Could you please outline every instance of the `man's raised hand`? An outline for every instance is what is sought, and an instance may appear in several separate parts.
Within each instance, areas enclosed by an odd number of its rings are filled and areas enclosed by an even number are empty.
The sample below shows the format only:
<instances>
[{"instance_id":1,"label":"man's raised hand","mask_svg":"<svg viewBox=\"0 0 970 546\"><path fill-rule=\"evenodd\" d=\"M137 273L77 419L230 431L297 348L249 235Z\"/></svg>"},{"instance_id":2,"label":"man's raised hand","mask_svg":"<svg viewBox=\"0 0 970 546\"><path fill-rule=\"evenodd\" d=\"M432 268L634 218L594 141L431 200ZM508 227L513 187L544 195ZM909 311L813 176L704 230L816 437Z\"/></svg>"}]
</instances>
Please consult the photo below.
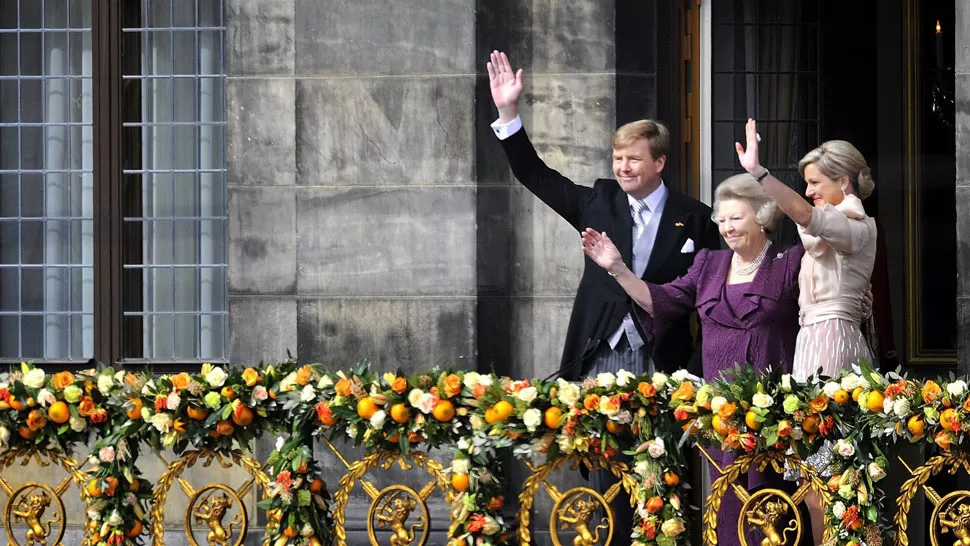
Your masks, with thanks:
<instances>
[{"instance_id":1,"label":"man's raised hand","mask_svg":"<svg viewBox=\"0 0 970 546\"><path fill-rule=\"evenodd\" d=\"M518 115L517 102L523 88L522 76L523 70L514 71L505 52L493 51L490 56L490 60L487 64L487 68L491 92L494 104L498 110L500 122L505 123L511 122Z\"/></svg>"}]
</instances>

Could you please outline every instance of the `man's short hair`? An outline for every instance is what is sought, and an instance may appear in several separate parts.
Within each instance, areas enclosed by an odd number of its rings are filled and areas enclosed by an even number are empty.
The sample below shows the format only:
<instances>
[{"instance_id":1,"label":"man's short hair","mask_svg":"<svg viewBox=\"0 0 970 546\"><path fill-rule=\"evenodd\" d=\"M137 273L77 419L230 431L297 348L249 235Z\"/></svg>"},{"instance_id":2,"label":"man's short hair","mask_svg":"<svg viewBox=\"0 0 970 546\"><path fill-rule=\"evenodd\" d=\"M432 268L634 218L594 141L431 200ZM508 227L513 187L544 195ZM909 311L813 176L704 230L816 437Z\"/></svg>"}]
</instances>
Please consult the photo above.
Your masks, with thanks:
<instances>
[{"instance_id":1,"label":"man's short hair","mask_svg":"<svg viewBox=\"0 0 970 546\"><path fill-rule=\"evenodd\" d=\"M628 147L641 138L647 138L653 159L657 159L668 154L670 136L667 128L663 123L653 120L645 119L628 123L620 127L616 132L613 138L613 149Z\"/></svg>"}]
</instances>

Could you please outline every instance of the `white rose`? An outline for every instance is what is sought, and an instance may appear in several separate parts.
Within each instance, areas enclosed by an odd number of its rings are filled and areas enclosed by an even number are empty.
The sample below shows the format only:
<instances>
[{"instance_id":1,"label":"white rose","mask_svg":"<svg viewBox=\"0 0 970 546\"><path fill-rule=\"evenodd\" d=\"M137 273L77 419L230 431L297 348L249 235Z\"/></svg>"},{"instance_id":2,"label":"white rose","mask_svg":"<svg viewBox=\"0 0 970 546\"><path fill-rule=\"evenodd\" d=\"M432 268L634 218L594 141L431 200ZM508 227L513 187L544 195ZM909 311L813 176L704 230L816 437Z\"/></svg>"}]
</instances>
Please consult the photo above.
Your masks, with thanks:
<instances>
[{"instance_id":1,"label":"white rose","mask_svg":"<svg viewBox=\"0 0 970 546\"><path fill-rule=\"evenodd\" d=\"M848 374L843 377L841 383L842 389L851 392L859 386L859 378L854 374Z\"/></svg>"},{"instance_id":2,"label":"white rose","mask_svg":"<svg viewBox=\"0 0 970 546\"><path fill-rule=\"evenodd\" d=\"M658 390L662 390L666 384L668 379L666 375L659 372L655 372L652 377L651 381L654 387Z\"/></svg>"},{"instance_id":3,"label":"white rose","mask_svg":"<svg viewBox=\"0 0 970 546\"><path fill-rule=\"evenodd\" d=\"M124 370L120 370L113 375L114 379L116 383L121 384L124 380L127 374Z\"/></svg>"},{"instance_id":4,"label":"white rose","mask_svg":"<svg viewBox=\"0 0 970 546\"><path fill-rule=\"evenodd\" d=\"M351 425L347 427L346 432L349 438L356 438L358 434L358 430L356 425Z\"/></svg>"},{"instance_id":5,"label":"white rose","mask_svg":"<svg viewBox=\"0 0 970 546\"><path fill-rule=\"evenodd\" d=\"M452 463L451 468L452 472L456 474L468 474L470 470L470 460L465 458L456 458Z\"/></svg>"},{"instance_id":6,"label":"white rose","mask_svg":"<svg viewBox=\"0 0 970 546\"><path fill-rule=\"evenodd\" d=\"M268 397L268 393L267 388L261 385L258 385L253 388L252 395L253 399L257 401L265 401Z\"/></svg>"},{"instance_id":7,"label":"white rose","mask_svg":"<svg viewBox=\"0 0 970 546\"><path fill-rule=\"evenodd\" d=\"M572 454L575 450L575 446L572 440L572 436L563 434L556 437L560 450L564 454Z\"/></svg>"},{"instance_id":8,"label":"white rose","mask_svg":"<svg viewBox=\"0 0 970 546\"><path fill-rule=\"evenodd\" d=\"M762 408L768 408L774 403L773 399L770 395L763 393L755 393L752 398L752 401L755 407Z\"/></svg>"},{"instance_id":9,"label":"white rose","mask_svg":"<svg viewBox=\"0 0 970 546\"><path fill-rule=\"evenodd\" d=\"M220 367L213 367L211 371L205 376L205 380L213 387L219 388L223 386L227 377L226 372Z\"/></svg>"},{"instance_id":10,"label":"white rose","mask_svg":"<svg viewBox=\"0 0 970 546\"><path fill-rule=\"evenodd\" d=\"M530 403L536 399L538 392L536 387L531 386L521 389L517 394L518 399L527 403Z\"/></svg>"},{"instance_id":11,"label":"white rose","mask_svg":"<svg viewBox=\"0 0 970 546\"><path fill-rule=\"evenodd\" d=\"M868 390L871 386L869 381L863 376L859 376L858 379L859 386L860 386L864 389Z\"/></svg>"},{"instance_id":12,"label":"white rose","mask_svg":"<svg viewBox=\"0 0 970 546\"><path fill-rule=\"evenodd\" d=\"M480 385L487 387L492 385L494 380L494 376L490 374L480 375L478 381Z\"/></svg>"},{"instance_id":13,"label":"white rose","mask_svg":"<svg viewBox=\"0 0 970 546\"><path fill-rule=\"evenodd\" d=\"M845 511L845 506L842 501L837 501L833 506L832 510L835 517L841 519Z\"/></svg>"},{"instance_id":14,"label":"white rose","mask_svg":"<svg viewBox=\"0 0 970 546\"><path fill-rule=\"evenodd\" d=\"M472 429L478 431L482 430L486 427L487 423L482 417L476 414L472 414L470 418L470 422Z\"/></svg>"},{"instance_id":15,"label":"white rose","mask_svg":"<svg viewBox=\"0 0 970 546\"><path fill-rule=\"evenodd\" d=\"M873 482L878 481L885 477L886 473L884 469L876 463L870 463L867 468L868 473Z\"/></svg>"},{"instance_id":16,"label":"white rose","mask_svg":"<svg viewBox=\"0 0 970 546\"><path fill-rule=\"evenodd\" d=\"M607 372L597 374L596 378L597 386L603 388L610 388L614 386L616 381L614 374Z\"/></svg>"},{"instance_id":17,"label":"white rose","mask_svg":"<svg viewBox=\"0 0 970 546\"><path fill-rule=\"evenodd\" d=\"M463 385L468 388L471 389L480 384L480 375L476 372L469 372L464 375L463 380Z\"/></svg>"},{"instance_id":18,"label":"white rose","mask_svg":"<svg viewBox=\"0 0 970 546\"><path fill-rule=\"evenodd\" d=\"M301 392L301 402L309 402L315 399L316 395L315 391L312 385L307 384Z\"/></svg>"},{"instance_id":19,"label":"white rose","mask_svg":"<svg viewBox=\"0 0 970 546\"><path fill-rule=\"evenodd\" d=\"M114 384L112 377L109 375L103 374L98 377L97 384L98 389L102 395L108 396Z\"/></svg>"},{"instance_id":20,"label":"white rose","mask_svg":"<svg viewBox=\"0 0 970 546\"><path fill-rule=\"evenodd\" d=\"M466 438L460 438L457 443L457 447L462 451L467 451L471 444Z\"/></svg>"},{"instance_id":21,"label":"white rose","mask_svg":"<svg viewBox=\"0 0 970 546\"><path fill-rule=\"evenodd\" d=\"M115 449L111 446L105 446L99 450L98 458L99 458L101 462L108 463L114 462L115 458Z\"/></svg>"},{"instance_id":22,"label":"white rose","mask_svg":"<svg viewBox=\"0 0 970 546\"><path fill-rule=\"evenodd\" d=\"M841 390L841 386L839 383L830 381L825 384L823 388L823 392L830 398L834 397L837 391Z\"/></svg>"},{"instance_id":23,"label":"white rose","mask_svg":"<svg viewBox=\"0 0 970 546\"><path fill-rule=\"evenodd\" d=\"M578 402L581 395L580 388L574 384L560 379L558 396L559 400L569 407L574 406Z\"/></svg>"},{"instance_id":24,"label":"white rose","mask_svg":"<svg viewBox=\"0 0 970 546\"><path fill-rule=\"evenodd\" d=\"M612 397L604 396L600 397L600 401L598 409L599 412L609 417L616 416L619 412L619 406L612 401L611 398Z\"/></svg>"},{"instance_id":25,"label":"white rose","mask_svg":"<svg viewBox=\"0 0 970 546\"><path fill-rule=\"evenodd\" d=\"M523 422L530 432L534 432L542 422L542 412L538 409L532 408L523 413Z\"/></svg>"},{"instance_id":26,"label":"white rose","mask_svg":"<svg viewBox=\"0 0 970 546\"><path fill-rule=\"evenodd\" d=\"M781 384L783 392L791 392L792 388L791 381L793 377L789 374L784 374L781 378Z\"/></svg>"},{"instance_id":27,"label":"white rose","mask_svg":"<svg viewBox=\"0 0 970 546\"><path fill-rule=\"evenodd\" d=\"M101 519L101 515L100 511L96 510L89 510L88 509L87 514L88 519L95 521L100 521Z\"/></svg>"},{"instance_id":28,"label":"white rose","mask_svg":"<svg viewBox=\"0 0 970 546\"><path fill-rule=\"evenodd\" d=\"M430 393L424 393L418 403L417 407L422 413L426 414L430 414L433 410L436 404L436 396Z\"/></svg>"},{"instance_id":29,"label":"white rose","mask_svg":"<svg viewBox=\"0 0 970 546\"><path fill-rule=\"evenodd\" d=\"M682 382L690 377L691 375L686 369L681 369L674 372L670 377L673 381Z\"/></svg>"},{"instance_id":30,"label":"white rose","mask_svg":"<svg viewBox=\"0 0 970 546\"><path fill-rule=\"evenodd\" d=\"M330 376L325 374L321 378L318 383L317 388L321 390L331 386L334 384Z\"/></svg>"},{"instance_id":31,"label":"white rose","mask_svg":"<svg viewBox=\"0 0 970 546\"><path fill-rule=\"evenodd\" d=\"M958 397L962 396L967 389L967 383L962 380L958 380L953 382L946 385L946 389L949 394L954 397Z\"/></svg>"},{"instance_id":32,"label":"white rose","mask_svg":"<svg viewBox=\"0 0 970 546\"><path fill-rule=\"evenodd\" d=\"M113 510L109 516L106 520L106 522L109 526L116 527L120 526L124 521L122 517L117 510Z\"/></svg>"},{"instance_id":33,"label":"white rose","mask_svg":"<svg viewBox=\"0 0 970 546\"><path fill-rule=\"evenodd\" d=\"M421 400L424 395L423 391L419 389L412 389L408 395L408 401L410 405L417 408Z\"/></svg>"},{"instance_id":34,"label":"white rose","mask_svg":"<svg viewBox=\"0 0 970 546\"><path fill-rule=\"evenodd\" d=\"M166 413L157 413L151 417L151 422L154 427L160 432L164 434L168 432L171 428L172 424L172 419L170 415Z\"/></svg>"},{"instance_id":35,"label":"white rose","mask_svg":"<svg viewBox=\"0 0 970 546\"><path fill-rule=\"evenodd\" d=\"M616 378L616 384L621 387L627 387L636 376L625 369L622 369L618 371Z\"/></svg>"},{"instance_id":36,"label":"white rose","mask_svg":"<svg viewBox=\"0 0 970 546\"><path fill-rule=\"evenodd\" d=\"M654 458L659 458L665 454L665 445L663 439L657 438L652 441L648 447L648 453Z\"/></svg>"},{"instance_id":37,"label":"white rose","mask_svg":"<svg viewBox=\"0 0 970 546\"><path fill-rule=\"evenodd\" d=\"M718 413L720 409L723 405L727 403L726 398L722 396L714 396L711 401L711 412Z\"/></svg>"},{"instance_id":38,"label":"white rose","mask_svg":"<svg viewBox=\"0 0 970 546\"><path fill-rule=\"evenodd\" d=\"M0 446L6 446L9 440L10 436L10 431L6 427L0 426Z\"/></svg>"},{"instance_id":39,"label":"white rose","mask_svg":"<svg viewBox=\"0 0 970 546\"><path fill-rule=\"evenodd\" d=\"M166 401L166 408L171 411L177 410L181 401L179 395L173 392L167 396Z\"/></svg>"},{"instance_id":40,"label":"white rose","mask_svg":"<svg viewBox=\"0 0 970 546\"><path fill-rule=\"evenodd\" d=\"M904 418L909 414L911 410L911 406L909 400L905 398L900 398L895 400L893 404L892 410L895 415L900 418Z\"/></svg>"},{"instance_id":41,"label":"white rose","mask_svg":"<svg viewBox=\"0 0 970 546\"><path fill-rule=\"evenodd\" d=\"M370 426L375 429L381 429L386 419L386 414L384 410L380 410L373 414L370 420Z\"/></svg>"},{"instance_id":42,"label":"white rose","mask_svg":"<svg viewBox=\"0 0 970 546\"><path fill-rule=\"evenodd\" d=\"M46 407L56 402L56 397L52 392L45 388L39 391L37 399L38 402L41 406Z\"/></svg>"},{"instance_id":43,"label":"white rose","mask_svg":"<svg viewBox=\"0 0 970 546\"><path fill-rule=\"evenodd\" d=\"M649 464L646 460L642 460L635 463L634 468L635 473L642 477L645 476L649 468Z\"/></svg>"},{"instance_id":44,"label":"white rose","mask_svg":"<svg viewBox=\"0 0 970 546\"><path fill-rule=\"evenodd\" d=\"M34 389L38 389L44 386L45 380L45 374L43 370L36 368L29 371L23 378L23 383L27 386Z\"/></svg>"},{"instance_id":45,"label":"white rose","mask_svg":"<svg viewBox=\"0 0 970 546\"><path fill-rule=\"evenodd\" d=\"M852 457L855 453L855 449L854 445L850 442L844 439L839 439L835 445L835 449L841 456L846 457Z\"/></svg>"}]
</instances>

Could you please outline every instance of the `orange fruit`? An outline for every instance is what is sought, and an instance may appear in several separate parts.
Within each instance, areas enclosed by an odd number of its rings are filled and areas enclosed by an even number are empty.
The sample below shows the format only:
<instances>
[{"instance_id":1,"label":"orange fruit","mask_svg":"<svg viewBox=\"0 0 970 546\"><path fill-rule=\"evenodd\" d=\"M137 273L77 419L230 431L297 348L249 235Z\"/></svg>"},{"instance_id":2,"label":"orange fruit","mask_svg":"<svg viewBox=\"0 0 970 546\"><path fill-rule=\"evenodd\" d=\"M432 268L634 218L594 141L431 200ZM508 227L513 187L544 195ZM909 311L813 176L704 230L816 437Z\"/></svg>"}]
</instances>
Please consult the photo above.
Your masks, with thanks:
<instances>
[{"instance_id":1,"label":"orange fruit","mask_svg":"<svg viewBox=\"0 0 970 546\"><path fill-rule=\"evenodd\" d=\"M658 512L663 508L664 504L663 499L658 496L652 496L647 502L646 506L648 513L652 514Z\"/></svg>"},{"instance_id":2,"label":"orange fruit","mask_svg":"<svg viewBox=\"0 0 970 546\"><path fill-rule=\"evenodd\" d=\"M93 498L99 498L102 494L102 489L100 486L100 482L96 479L92 479L87 485L85 489L88 495Z\"/></svg>"},{"instance_id":3,"label":"orange fruit","mask_svg":"<svg viewBox=\"0 0 970 546\"><path fill-rule=\"evenodd\" d=\"M26 401L27 408L28 407L33 407L37 405L37 404L36 400L32 397L28 397Z\"/></svg>"},{"instance_id":4,"label":"orange fruit","mask_svg":"<svg viewBox=\"0 0 970 546\"><path fill-rule=\"evenodd\" d=\"M398 443L400 439L400 435L399 433L395 433L394 435L388 436L385 435L387 441L393 444L397 444Z\"/></svg>"},{"instance_id":5,"label":"orange fruit","mask_svg":"<svg viewBox=\"0 0 970 546\"><path fill-rule=\"evenodd\" d=\"M606 420L606 430L612 434L618 434L624 430L625 426L612 420Z\"/></svg>"},{"instance_id":6,"label":"orange fruit","mask_svg":"<svg viewBox=\"0 0 970 546\"><path fill-rule=\"evenodd\" d=\"M206 409L195 406L191 404L187 406L186 411L188 417L194 420L200 421L204 420L208 417L209 413Z\"/></svg>"},{"instance_id":7,"label":"orange fruit","mask_svg":"<svg viewBox=\"0 0 970 546\"><path fill-rule=\"evenodd\" d=\"M391 418L397 423L402 424L409 423L411 416L410 411L407 405L403 403L393 404L390 410Z\"/></svg>"},{"instance_id":8,"label":"orange fruit","mask_svg":"<svg viewBox=\"0 0 970 546\"><path fill-rule=\"evenodd\" d=\"M284 529L283 533L285 537L290 538L294 538L298 536L299 534L298 530L292 526L288 526Z\"/></svg>"},{"instance_id":9,"label":"orange fruit","mask_svg":"<svg viewBox=\"0 0 970 546\"><path fill-rule=\"evenodd\" d=\"M758 430L762 427L762 423L757 420L758 415L754 410L749 410L745 416L745 422L747 426L750 430Z\"/></svg>"},{"instance_id":10,"label":"orange fruit","mask_svg":"<svg viewBox=\"0 0 970 546\"><path fill-rule=\"evenodd\" d=\"M243 426L248 426L253 422L254 412L249 407L239 403L233 410L232 415L232 420L236 425Z\"/></svg>"},{"instance_id":11,"label":"orange fruit","mask_svg":"<svg viewBox=\"0 0 970 546\"><path fill-rule=\"evenodd\" d=\"M137 537L141 535L143 531L143 525L140 520L135 519L133 523L131 528L124 533L127 538L133 538Z\"/></svg>"},{"instance_id":12,"label":"orange fruit","mask_svg":"<svg viewBox=\"0 0 970 546\"><path fill-rule=\"evenodd\" d=\"M451 478L451 482L453 489L459 492L462 492L468 489L470 482L468 474L453 474Z\"/></svg>"},{"instance_id":13,"label":"orange fruit","mask_svg":"<svg viewBox=\"0 0 970 546\"><path fill-rule=\"evenodd\" d=\"M140 488L140 482L136 477L130 484L130 490L134 492L138 492Z\"/></svg>"},{"instance_id":14,"label":"orange fruit","mask_svg":"<svg viewBox=\"0 0 970 546\"><path fill-rule=\"evenodd\" d=\"M861 387L856 387L853 391L852 393L852 397L853 401L858 401L859 398L864 389Z\"/></svg>"},{"instance_id":15,"label":"orange fruit","mask_svg":"<svg viewBox=\"0 0 970 546\"><path fill-rule=\"evenodd\" d=\"M914 415L909 418L907 425L909 432L915 436L922 436L924 433L925 421L921 419L919 415Z\"/></svg>"},{"instance_id":16,"label":"orange fruit","mask_svg":"<svg viewBox=\"0 0 970 546\"><path fill-rule=\"evenodd\" d=\"M371 397L366 397L359 400L357 406L357 410L358 414L361 418L369 420L378 410L378 406Z\"/></svg>"},{"instance_id":17,"label":"orange fruit","mask_svg":"<svg viewBox=\"0 0 970 546\"><path fill-rule=\"evenodd\" d=\"M820 418L816 415L810 415L804 419L802 423L802 427L805 432L812 434L818 432L820 424Z\"/></svg>"},{"instance_id":18,"label":"orange fruit","mask_svg":"<svg viewBox=\"0 0 970 546\"><path fill-rule=\"evenodd\" d=\"M40 431L32 430L28 426L23 425L18 428L18 433L23 439L27 440L31 440L35 439L39 432Z\"/></svg>"},{"instance_id":19,"label":"orange fruit","mask_svg":"<svg viewBox=\"0 0 970 546\"><path fill-rule=\"evenodd\" d=\"M319 478L314 478L311 482L309 486L309 490L314 493L317 493L321 491L323 487L323 481Z\"/></svg>"},{"instance_id":20,"label":"orange fruit","mask_svg":"<svg viewBox=\"0 0 970 546\"><path fill-rule=\"evenodd\" d=\"M447 400L440 400L435 406L432 413L436 420L440 422L447 422L453 419L456 412L453 403Z\"/></svg>"},{"instance_id":21,"label":"orange fruit","mask_svg":"<svg viewBox=\"0 0 970 546\"><path fill-rule=\"evenodd\" d=\"M228 400L232 400L236 398L236 394L232 386L225 386L221 389L220 394Z\"/></svg>"},{"instance_id":22,"label":"orange fruit","mask_svg":"<svg viewBox=\"0 0 970 546\"><path fill-rule=\"evenodd\" d=\"M551 429L559 429L562 425L562 419L563 413L560 408L554 406L547 409L544 414L544 422L547 427Z\"/></svg>"},{"instance_id":23,"label":"orange fruit","mask_svg":"<svg viewBox=\"0 0 970 546\"><path fill-rule=\"evenodd\" d=\"M664 473L664 480L666 484L670 487L674 487L678 485L680 481L679 475L673 472L669 471Z\"/></svg>"},{"instance_id":24,"label":"orange fruit","mask_svg":"<svg viewBox=\"0 0 970 546\"><path fill-rule=\"evenodd\" d=\"M494 408L498 414L498 420L504 421L511 417L514 412L514 406L509 402L505 400L502 400L495 404Z\"/></svg>"},{"instance_id":25,"label":"orange fruit","mask_svg":"<svg viewBox=\"0 0 970 546\"><path fill-rule=\"evenodd\" d=\"M499 415L497 411L496 411L494 407L491 407L486 409L484 417L486 422L489 424L493 424L499 420Z\"/></svg>"},{"instance_id":26,"label":"orange fruit","mask_svg":"<svg viewBox=\"0 0 970 546\"><path fill-rule=\"evenodd\" d=\"M25 410L27 406L22 402L12 397L9 402L10 407L16 411L20 411Z\"/></svg>"},{"instance_id":27,"label":"orange fruit","mask_svg":"<svg viewBox=\"0 0 970 546\"><path fill-rule=\"evenodd\" d=\"M833 399L835 403L840 405L845 403L849 400L850 396L848 392L842 389L840 389L834 394Z\"/></svg>"},{"instance_id":28,"label":"orange fruit","mask_svg":"<svg viewBox=\"0 0 970 546\"><path fill-rule=\"evenodd\" d=\"M719 416L721 415L714 415L711 423L714 430L718 435L725 436L730 432L730 428L726 421Z\"/></svg>"},{"instance_id":29,"label":"orange fruit","mask_svg":"<svg viewBox=\"0 0 970 546\"><path fill-rule=\"evenodd\" d=\"M876 390L873 390L869 392L866 403L868 409L873 412L878 413L883 411L884 398L883 394Z\"/></svg>"},{"instance_id":30,"label":"orange fruit","mask_svg":"<svg viewBox=\"0 0 970 546\"><path fill-rule=\"evenodd\" d=\"M140 397L137 397L129 400L130 404L131 402L132 407L126 411L126 414L129 419L133 421L141 420L141 411L143 407L143 403Z\"/></svg>"},{"instance_id":31,"label":"orange fruit","mask_svg":"<svg viewBox=\"0 0 970 546\"><path fill-rule=\"evenodd\" d=\"M57 424L63 424L68 422L70 418L70 411L68 405L63 401L58 400L52 404L48 409L48 418L53 422Z\"/></svg>"},{"instance_id":32,"label":"orange fruit","mask_svg":"<svg viewBox=\"0 0 970 546\"><path fill-rule=\"evenodd\" d=\"M939 422L943 429L950 431L954 431L955 429L954 425L958 423L957 411L952 408L948 408L941 412Z\"/></svg>"}]
</instances>

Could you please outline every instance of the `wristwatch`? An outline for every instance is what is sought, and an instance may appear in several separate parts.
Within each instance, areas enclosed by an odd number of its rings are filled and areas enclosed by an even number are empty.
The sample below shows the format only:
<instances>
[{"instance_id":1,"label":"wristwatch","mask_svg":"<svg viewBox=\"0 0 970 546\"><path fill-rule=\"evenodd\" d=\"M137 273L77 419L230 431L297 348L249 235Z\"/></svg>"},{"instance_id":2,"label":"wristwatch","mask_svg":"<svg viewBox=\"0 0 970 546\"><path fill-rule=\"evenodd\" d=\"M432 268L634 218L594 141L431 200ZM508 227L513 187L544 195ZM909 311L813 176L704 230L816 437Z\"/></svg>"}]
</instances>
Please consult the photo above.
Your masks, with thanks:
<instances>
[{"instance_id":1,"label":"wristwatch","mask_svg":"<svg viewBox=\"0 0 970 546\"><path fill-rule=\"evenodd\" d=\"M770 174L770 171L766 168L764 168L764 172L758 176L755 177L756 181L760 183Z\"/></svg>"}]
</instances>

